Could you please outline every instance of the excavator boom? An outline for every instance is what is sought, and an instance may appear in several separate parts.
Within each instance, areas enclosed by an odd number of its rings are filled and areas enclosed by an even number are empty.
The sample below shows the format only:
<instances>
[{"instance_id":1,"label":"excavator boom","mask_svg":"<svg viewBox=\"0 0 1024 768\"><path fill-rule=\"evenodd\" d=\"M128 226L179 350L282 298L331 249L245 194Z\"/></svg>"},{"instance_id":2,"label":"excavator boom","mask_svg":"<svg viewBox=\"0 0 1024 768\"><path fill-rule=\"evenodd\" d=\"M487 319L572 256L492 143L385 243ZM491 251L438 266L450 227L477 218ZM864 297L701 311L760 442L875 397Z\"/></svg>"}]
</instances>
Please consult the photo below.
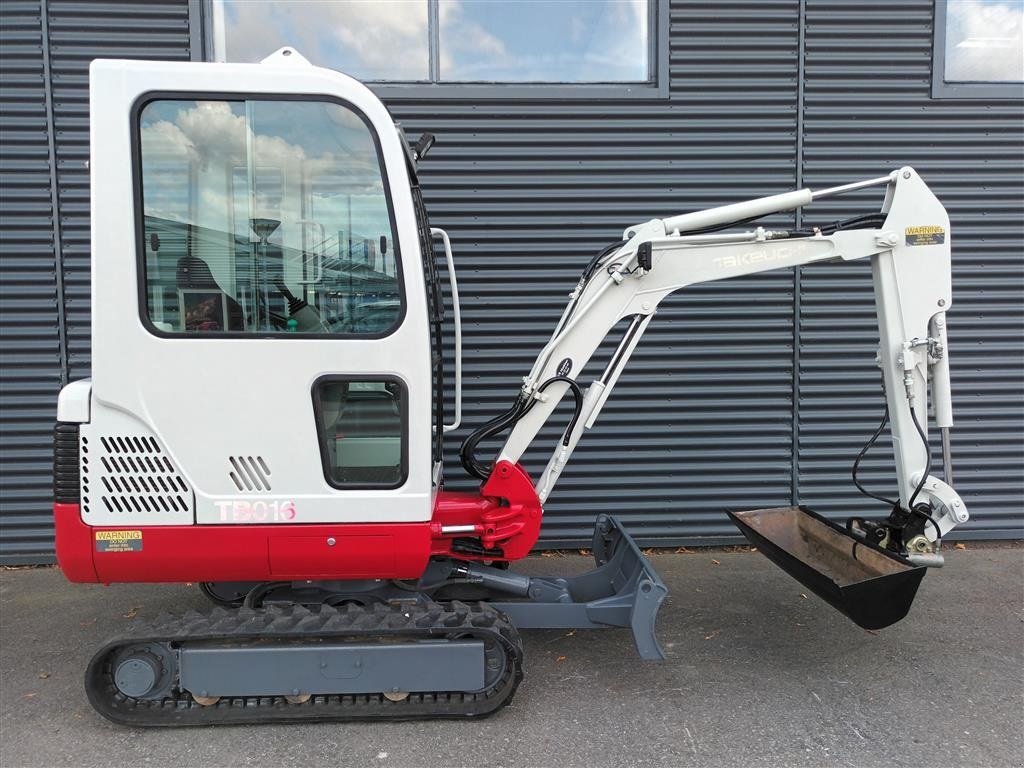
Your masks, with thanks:
<instances>
[{"instance_id":1,"label":"excavator boom","mask_svg":"<svg viewBox=\"0 0 1024 768\"><path fill-rule=\"evenodd\" d=\"M612 328L624 318L632 320L605 371L582 392L572 423L536 486L542 502L548 497L584 431L591 428L662 299L691 285L819 262L869 261L873 279L880 340L876 362L882 372L886 407L891 421L900 508L909 515L919 501L932 507L931 524L924 527L925 540L932 543L969 518L966 506L949 484L929 474L930 460L927 438L928 388L932 391L936 424L943 430L944 467L951 474L948 435L952 417L946 314L952 302L949 220L944 209L914 169L905 166L886 176L815 192L806 189L636 225L625 230L623 243L600 258L578 283L558 325L525 379L520 396L530 407L516 422L497 459L517 463L565 393L579 389L570 374L581 371ZM823 231L792 232L758 229L740 232L708 233L854 190L884 185L887 191L881 210Z\"/></svg>"}]
</instances>

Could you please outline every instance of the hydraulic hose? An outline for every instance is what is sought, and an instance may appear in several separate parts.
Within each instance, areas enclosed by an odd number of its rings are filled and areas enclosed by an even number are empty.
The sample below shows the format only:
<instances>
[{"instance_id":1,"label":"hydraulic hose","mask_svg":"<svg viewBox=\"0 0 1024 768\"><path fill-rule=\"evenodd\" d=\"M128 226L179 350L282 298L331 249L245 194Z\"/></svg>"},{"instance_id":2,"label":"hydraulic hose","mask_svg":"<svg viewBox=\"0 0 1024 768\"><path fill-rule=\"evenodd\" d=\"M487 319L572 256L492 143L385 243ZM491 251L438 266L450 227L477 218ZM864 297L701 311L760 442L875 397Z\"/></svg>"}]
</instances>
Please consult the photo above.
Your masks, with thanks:
<instances>
[{"instance_id":1,"label":"hydraulic hose","mask_svg":"<svg viewBox=\"0 0 1024 768\"><path fill-rule=\"evenodd\" d=\"M908 505L911 511L927 519L935 529L937 543L941 543L942 532L935 520L927 510L927 505L914 506L916 501L926 482L931 470L931 450L927 437L919 421L914 407L910 406L910 412L912 420L925 448L926 456L926 463L921 478L910 499Z\"/></svg>"},{"instance_id":2,"label":"hydraulic hose","mask_svg":"<svg viewBox=\"0 0 1024 768\"><path fill-rule=\"evenodd\" d=\"M573 393L575 401L574 413L564 434L562 443L564 447L569 445L571 435L574 430L582 411L583 403L583 394L581 389L576 381L565 376L555 376L545 381L537 390L542 391L547 388L550 384L557 382L565 382Z\"/></svg>"},{"instance_id":3,"label":"hydraulic hose","mask_svg":"<svg viewBox=\"0 0 1024 768\"><path fill-rule=\"evenodd\" d=\"M473 432L464 441L460 450L460 460L463 467L469 474L481 480L487 480L493 467L492 463L485 464L476 459L476 452L479 442L498 434L513 426L531 410L537 401L531 397L520 395L515 404L508 411L489 421ZM584 399L582 390L576 380L563 376L556 376L544 381L536 391L541 392L555 382L565 382L573 394L575 403L573 415L562 439L562 444L568 447L571 435L582 413Z\"/></svg>"},{"instance_id":4,"label":"hydraulic hose","mask_svg":"<svg viewBox=\"0 0 1024 768\"><path fill-rule=\"evenodd\" d=\"M500 433L517 422L532 406L532 402L521 395L510 409L504 413L490 420L467 436L460 449L460 460L463 467L470 475L485 481L490 476L491 465L482 463L476 459L475 453L479 442Z\"/></svg>"}]
</instances>

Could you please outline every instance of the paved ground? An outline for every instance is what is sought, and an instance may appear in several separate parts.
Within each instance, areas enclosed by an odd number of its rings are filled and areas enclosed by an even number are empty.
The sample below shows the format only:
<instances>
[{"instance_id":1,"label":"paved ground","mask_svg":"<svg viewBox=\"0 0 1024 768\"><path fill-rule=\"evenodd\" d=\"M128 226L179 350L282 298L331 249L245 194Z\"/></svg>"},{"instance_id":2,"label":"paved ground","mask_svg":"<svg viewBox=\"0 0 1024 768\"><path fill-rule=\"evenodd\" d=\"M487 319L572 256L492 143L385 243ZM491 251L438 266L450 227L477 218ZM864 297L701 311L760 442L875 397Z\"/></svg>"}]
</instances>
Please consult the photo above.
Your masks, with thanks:
<instances>
[{"instance_id":1,"label":"paved ground","mask_svg":"<svg viewBox=\"0 0 1024 768\"><path fill-rule=\"evenodd\" d=\"M943 571L930 573L907 620L877 634L858 629L756 553L706 552L652 557L671 590L658 626L670 660L663 664L639 663L624 632L529 632L526 638L527 677L511 707L489 720L391 724L334 724L137 731L116 727L94 714L83 696L82 674L94 647L129 621L129 615L205 606L199 593L184 586L69 586L55 569L0 572L0 766L29 766L318 766L615 766L1024 766L1024 609L1024 548L970 546L970 551L950 551ZM531 558L523 570L561 572L583 570L588 561L574 556Z\"/></svg>"}]
</instances>

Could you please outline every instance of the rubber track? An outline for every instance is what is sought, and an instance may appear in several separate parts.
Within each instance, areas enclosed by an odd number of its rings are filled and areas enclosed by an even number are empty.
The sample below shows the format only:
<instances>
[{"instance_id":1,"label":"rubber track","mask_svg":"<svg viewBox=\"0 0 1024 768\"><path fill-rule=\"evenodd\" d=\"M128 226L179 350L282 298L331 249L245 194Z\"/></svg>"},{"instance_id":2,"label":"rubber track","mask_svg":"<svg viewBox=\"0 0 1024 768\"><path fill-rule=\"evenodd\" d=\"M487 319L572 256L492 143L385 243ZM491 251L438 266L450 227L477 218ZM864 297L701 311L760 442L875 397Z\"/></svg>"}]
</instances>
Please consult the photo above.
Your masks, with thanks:
<instances>
[{"instance_id":1,"label":"rubber track","mask_svg":"<svg viewBox=\"0 0 1024 768\"><path fill-rule=\"evenodd\" d=\"M91 660L85 678L87 697L98 712L115 723L131 726L189 726L193 725L393 719L454 718L488 716L510 702L522 678L522 643L515 628L504 615L483 603L451 602L422 605L376 605L365 608L351 605L338 608L323 606L313 610L298 605L232 609L216 608L205 614L193 611L181 616L163 615L106 644ZM114 685L112 663L120 648L141 643L247 643L254 640L306 641L343 640L363 643L370 639L405 638L412 640L456 636L491 640L503 651L506 663L499 677L483 690L473 693L452 692L412 693L403 701L393 702L379 694L316 695L303 704L290 704L281 696L223 698L211 707L196 703L189 693L176 690L169 696L158 700L133 699L119 692Z\"/></svg>"}]
</instances>

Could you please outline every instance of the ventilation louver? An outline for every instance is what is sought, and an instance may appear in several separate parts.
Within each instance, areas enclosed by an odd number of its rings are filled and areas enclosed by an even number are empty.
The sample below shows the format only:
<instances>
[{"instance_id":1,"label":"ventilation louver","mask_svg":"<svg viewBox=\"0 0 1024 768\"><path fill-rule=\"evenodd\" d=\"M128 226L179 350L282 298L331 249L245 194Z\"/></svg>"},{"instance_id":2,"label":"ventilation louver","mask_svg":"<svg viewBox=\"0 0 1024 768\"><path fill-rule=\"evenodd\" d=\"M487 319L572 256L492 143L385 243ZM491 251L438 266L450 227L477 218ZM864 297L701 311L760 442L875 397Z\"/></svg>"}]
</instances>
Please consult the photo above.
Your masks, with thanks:
<instances>
[{"instance_id":1,"label":"ventilation louver","mask_svg":"<svg viewBox=\"0 0 1024 768\"><path fill-rule=\"evenodd\" d=\"M261 456L238 456L229 458L232 469L228 474L238 491L252 492L271 491L270 477L271 473L268 465Z\"/></svg>"},{"instance_id":2,"label":"ventilation louver","mask_svg":"<svg viewBox=\"0 0 1024 768\"><path fill-rule=\"evenodd\" d=\"M82 510L87 517L93 510L118 517L124 514L126 523L138 515L155 516L188 513L192 511L192 494L188 485L154 437L137 435L106 435L91 440L85 435L81 439L82 483Z\"/></svg>"}]
</instances>

